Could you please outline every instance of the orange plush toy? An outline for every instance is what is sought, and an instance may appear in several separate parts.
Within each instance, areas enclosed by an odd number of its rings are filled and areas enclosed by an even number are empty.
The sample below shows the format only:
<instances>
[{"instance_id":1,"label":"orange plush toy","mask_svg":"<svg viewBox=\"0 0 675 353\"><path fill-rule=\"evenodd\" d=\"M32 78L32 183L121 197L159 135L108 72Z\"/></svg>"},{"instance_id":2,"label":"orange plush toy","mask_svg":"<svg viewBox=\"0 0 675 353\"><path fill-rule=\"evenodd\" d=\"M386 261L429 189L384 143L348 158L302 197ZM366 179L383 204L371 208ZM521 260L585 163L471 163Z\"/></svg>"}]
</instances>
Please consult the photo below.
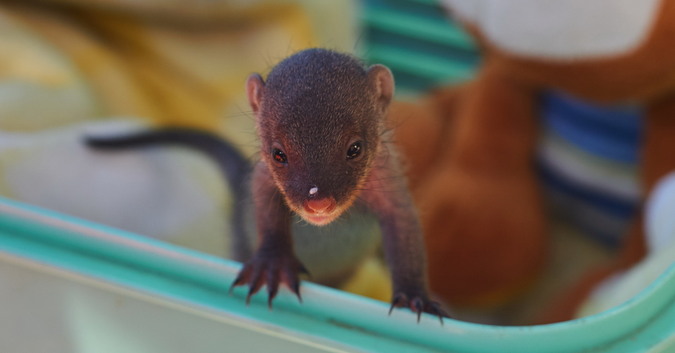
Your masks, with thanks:
<instances>
[{"instance_id":1,"label":"orange plush toy","mask_svg":"<svg viewBox=\"0 0 675 353\"><path fill-rule=\"evenodd\" d=\"M648 192L659 178L675 168L675 61L675 2L663 0L622 0L602 1L570 0L445 0L447 6L479 43L484 60L474 80L452 95L451 118L428 117L419 125L427 134L400 134L402 149L412 163L414 187L427 237L431 289L450 303L485 303L517 290L535 276L546 258L548 227L543 193L537 164L543 121L542 104L553 94L596 108L622 106L642 112L641 148L636 162L640 179L636 200ZM593 274L562 295L544 321L558 321L570 318L576 305L593 285L613 271L633 264L644 255L641 220L638 211L629 232L619 242L618 256L611 267ZM414 157L429 152L434 160L421 162L423 172L416 174ZM422 104L428 107L444 99L436 97ZM449 119L446 128L441 119ZM466 269L467 263L478 268ZM443 109L432 111L441 114Z\"/></svg>"},{"instance_id":2,"label":"orange plush toy","mask_svg":"<svg viewBox=\"0 0 675 353\"><path fill-rule=\"evenodd\" d=\"M395 102L390 110L391 118L396 129L396 141L406 161L409 181L423 222L428 257L430 286L435 295L455 309L455 318L471 319L477 310L483 315L505 304L529 287L540 272L547 254L543 205L535 187L536 183L533 166L525 167L526 161L522 161L521 170L498 164L477 179L472 176L472 163L488 162L485 158L495 158L494 162L498 163L503 153L517 153L500 148L495 153L489 152L494 147L481 147L472 145L481 141L466 141L468 146L461 146L462 124L468 122L466 111L467 101L477 88L476 83L471 83L435 91L415 102ZM524 149L527 142L520 131L509 137L514 149ZM487 128L485 134L509 133L500 130L507 126ZM454 155L465 148L467 154L454 162ZM499 105L507 104L507 98L503 97L505 102L486 107L498 110ZM487 155L481 156L480 150L488 148ZM535 132L531 130L529 139L535 140ZM477 149L474 156L471 148Z\"/></svg>"}]
</instances>

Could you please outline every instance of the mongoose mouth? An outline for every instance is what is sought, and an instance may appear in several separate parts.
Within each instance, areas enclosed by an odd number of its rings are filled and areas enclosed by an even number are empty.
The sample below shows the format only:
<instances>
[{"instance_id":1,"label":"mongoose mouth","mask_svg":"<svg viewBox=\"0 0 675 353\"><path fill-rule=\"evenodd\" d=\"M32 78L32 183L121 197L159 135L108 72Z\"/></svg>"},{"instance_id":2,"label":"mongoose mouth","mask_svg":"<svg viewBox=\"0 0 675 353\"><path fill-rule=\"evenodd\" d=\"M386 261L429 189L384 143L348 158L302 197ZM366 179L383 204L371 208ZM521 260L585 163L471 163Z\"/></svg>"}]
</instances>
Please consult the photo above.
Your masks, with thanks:
<instances>
[{"instance_id":1,"label":"mongoose mouth","mask_svg":"<svg viewBox=\"0 0 675 353\"><path fill-rule=\"evenodd\" d=\"M310 199L304 202L301 209L296 212L308 223L320 226L329 224L341 215L342 209L337 207L336 200L332 197L324 197L326 198Z\"/></svg>"}]
</instances>

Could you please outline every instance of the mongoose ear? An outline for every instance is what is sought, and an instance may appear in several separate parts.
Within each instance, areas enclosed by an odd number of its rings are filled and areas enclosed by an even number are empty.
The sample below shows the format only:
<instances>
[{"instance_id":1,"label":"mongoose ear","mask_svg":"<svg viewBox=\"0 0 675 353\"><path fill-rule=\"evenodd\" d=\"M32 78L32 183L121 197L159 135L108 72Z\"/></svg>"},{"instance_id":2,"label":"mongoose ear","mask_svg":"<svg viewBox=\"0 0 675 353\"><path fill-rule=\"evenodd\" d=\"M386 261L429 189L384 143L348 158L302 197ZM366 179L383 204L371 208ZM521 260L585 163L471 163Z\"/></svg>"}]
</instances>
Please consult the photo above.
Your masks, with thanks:
<instances>
[{"instance_id":1,"label":"mongoose ear","mask_svg":"<svg viewBox=\"0 0 675 353\"><path fill-rule=\"evenodd\" d=\"M262 96L262 90L264 86L264 82L262 78L259 74L255 73L249 76L246 83L246 89L250 107L257 116L260 109L261 100Z\"/></svg>"},{"instance_id":2,"label":"mongoose ear","mask_svg":"<svg viewBox=\"0 0 675 353\"><path fill-rule=\"evenodd\" d=\"M380 64L375 64L368 68L368 76L371 86L374 88L379 106L379 107L384 112L393 98L395 86L392 72L385 66Z\"/></svg>"}]
</instances>

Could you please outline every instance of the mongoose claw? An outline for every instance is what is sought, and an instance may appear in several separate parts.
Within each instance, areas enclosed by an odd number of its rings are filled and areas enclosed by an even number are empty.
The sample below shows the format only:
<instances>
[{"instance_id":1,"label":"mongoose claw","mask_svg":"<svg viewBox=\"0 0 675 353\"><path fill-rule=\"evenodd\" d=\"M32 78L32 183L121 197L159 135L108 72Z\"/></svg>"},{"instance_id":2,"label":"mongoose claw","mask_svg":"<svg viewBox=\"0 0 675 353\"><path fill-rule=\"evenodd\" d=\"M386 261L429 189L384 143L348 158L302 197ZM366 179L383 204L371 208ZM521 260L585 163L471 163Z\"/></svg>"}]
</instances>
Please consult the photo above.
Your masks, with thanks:
<instances>
[{"instance_id":1,"label":"mongoose claw","mask_svg":"<svg viewBox=\"0 0 675 353\"><path fill-rule=\"evenodd\" d=\"M245 285L249 285L249 290L246 297L247 306L252 296L260 290L263 285L267 285L268 297L268 306L272 309L272 302L278 292L279 285L283 283L297 296L299 301L302 302L302 298L300 294L300 283L299 274L309 274L304 266L293 256L277 256L273 257L254 255L254 257L246 263L230 286L230 293L235 286Z\"/></svg>"},{"instance_id":2,"label":"mongoose claw","mask_svg":"<svg viewBox=\"0 0 675 353\"><path fill-rule=\"evenodd\" d=\"M437 315L440 321L441 325L443 325L443 317L450 317L443 309L439 303L431 300L425 295L413 295L409 296L402 292L398 292L394 294L389 312L390 315L395 307L409 307L412 312L417 313L417 320L419 323L422 312L429 313L433 315Z\"/></svg>"}]
</instances>

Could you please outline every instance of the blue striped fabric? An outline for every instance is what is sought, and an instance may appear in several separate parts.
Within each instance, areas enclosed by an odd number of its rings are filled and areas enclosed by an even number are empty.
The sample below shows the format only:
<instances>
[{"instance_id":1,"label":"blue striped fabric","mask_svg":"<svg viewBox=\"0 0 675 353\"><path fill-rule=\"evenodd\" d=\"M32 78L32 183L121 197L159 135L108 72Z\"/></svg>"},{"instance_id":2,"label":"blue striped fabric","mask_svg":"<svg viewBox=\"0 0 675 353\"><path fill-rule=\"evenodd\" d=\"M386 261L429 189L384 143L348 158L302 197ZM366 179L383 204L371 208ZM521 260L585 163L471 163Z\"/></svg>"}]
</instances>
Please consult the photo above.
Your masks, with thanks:
<instances>
[{"instance_id":1,"label":"blue striped fabric","mask_svg":"<svg viewBox=\"0 0 675 353\"><path fill-rule=\"evenodd\" d=\"M542 180L554 211L565 220L577 225L588 234L609 247L616 247L634 215L640 195L637 172L642 132L641 108L633 105L606 106L584 102L559 92L546 92L540 99L542 122L542 138L539 150L538 165Z\"/></svg>"},{"instance_id":2,"label":"blue striped fabric","mask_svg":"<svg viewBox=\"0 0 675 353\"><path fill-rule=\"evenodd\" d=\"M636 163L638 159L638 150L642 133L641 108L633 105L612 106L594 105L575 99L571 96L559 93L547 92L542 96L542 107L544 123L552 129L557 134L566 140L591 154L624 163Z\"/></svg>"}]
</instances>

